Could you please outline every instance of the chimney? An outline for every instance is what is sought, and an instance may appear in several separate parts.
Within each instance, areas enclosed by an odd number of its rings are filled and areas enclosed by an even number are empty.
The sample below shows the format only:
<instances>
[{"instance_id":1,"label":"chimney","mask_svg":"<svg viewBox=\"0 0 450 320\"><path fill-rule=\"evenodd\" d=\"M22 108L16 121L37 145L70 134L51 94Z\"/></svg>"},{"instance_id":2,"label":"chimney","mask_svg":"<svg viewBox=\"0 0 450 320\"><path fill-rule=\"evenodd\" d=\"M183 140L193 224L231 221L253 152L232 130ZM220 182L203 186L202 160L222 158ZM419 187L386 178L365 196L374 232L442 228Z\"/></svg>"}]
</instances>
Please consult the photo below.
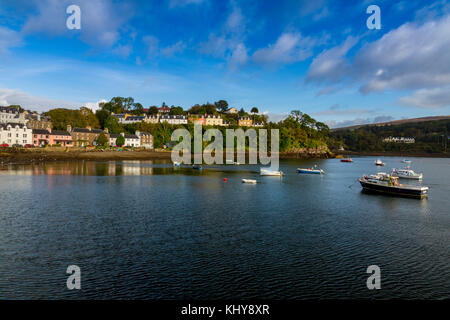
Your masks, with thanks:
<instances>
[{"instance_id":1,"label":"chimney","mask_svg":"<svg viewBox=\"0 0 450 320\"><path fill-rule=\"evenodd\" d=\"M72 132L72 128L71 125L67 125L67 132L71 133Z\"/></svg>"}]
</instances>

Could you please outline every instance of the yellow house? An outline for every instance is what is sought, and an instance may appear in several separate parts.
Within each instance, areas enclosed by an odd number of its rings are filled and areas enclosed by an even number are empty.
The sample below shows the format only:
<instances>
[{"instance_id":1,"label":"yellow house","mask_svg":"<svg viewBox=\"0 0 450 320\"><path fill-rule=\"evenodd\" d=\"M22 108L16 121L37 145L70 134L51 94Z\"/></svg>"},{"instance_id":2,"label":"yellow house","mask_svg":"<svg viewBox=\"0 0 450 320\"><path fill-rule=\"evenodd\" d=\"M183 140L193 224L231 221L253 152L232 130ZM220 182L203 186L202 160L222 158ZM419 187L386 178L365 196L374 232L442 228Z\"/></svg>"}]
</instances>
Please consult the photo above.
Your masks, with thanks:
<instances>
[{"instance_id":1,"label":"yellow house","mask_svg":"<svg viewBox=\"0 0 450 320\"><path fill-rule=\"evenodd\" d=\"M249 117L240 117L238 120L238 126L251 127L253 123L253 120Z\"/></svg>"},{"instance_id":2,"label":"yellow house","mask_svg":"<svg viewBox=\"0 0 450 320\"><path fill-rule=\"evenodd\" d=\"M221 116L219 115L206 115L205 124L208 126L222 126L223 124L223 120Z\"/></svg>"}]
</instances>

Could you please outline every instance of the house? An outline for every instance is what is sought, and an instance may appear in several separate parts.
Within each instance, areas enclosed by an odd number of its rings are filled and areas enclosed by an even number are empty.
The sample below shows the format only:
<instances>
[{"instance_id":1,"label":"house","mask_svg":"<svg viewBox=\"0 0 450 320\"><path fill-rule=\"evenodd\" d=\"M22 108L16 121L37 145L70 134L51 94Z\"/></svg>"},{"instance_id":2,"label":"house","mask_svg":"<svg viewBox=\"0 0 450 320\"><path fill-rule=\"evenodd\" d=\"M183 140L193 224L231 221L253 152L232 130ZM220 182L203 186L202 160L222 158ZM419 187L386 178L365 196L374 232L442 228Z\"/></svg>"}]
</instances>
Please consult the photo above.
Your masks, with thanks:
<instances>
[{"instance_id":1,"label":"house","mask_svg":"<svg viewBox=\"0 0 450 320\"><path fill-rule=\"evenodd\" d=\"M70 134L68 131L53 130L49 128L48 130L49 134L49 144L52 145L60 145L66 147L72 147L73 145L71 132Z\"/></svg>"},{"instance_id":2,"label":"house","mask_svg":"<svg viewBox=\"0 0 450 320\"><path fill-rule=\"evenodd\" d=\"M67 130L70 134L71 133L73 144L75 146L85 146L94 145L94 143L97 139L99 135L100 135L103 131L109 140L109 136L108 129L103 130L99 129L92 129L92 128L88 126L87 128L74 128L72 131L71 126L68 126Z\"/></svg>"},{"instance_id":3,"label":"house","mask_svg":"<svg viewBox=\"0 0 450 320\"><path fill-rule=\"evenodd\" d=\"M28 128L25 124L17 123L0 123L0 144L7 144L10 146L16 145L15 144L23 146L32 144L32 130Z\"/></svg>"},{"instance_id":4,"label":"house","mask_svg":"<svg viewBox=\"0 0 450 320\"><path fill-rule=\"evenodd\" d=\"M32 138L33 140L32 144L37 147L39 146L43 146L51 144L50 143L50 132L46 129L32 129Z\"/></svg>"},{"instance_id":5,"label":"house","mask_svg":"<svg viewBox=\"0 0 450 320\"><path fill-rule=\"evenodd\" d=\"M210 126L222 126L223 124L223 118L219 115L211 115L207 114L205 118L205 125Z\"/></svg>"},{"instance_id":6,"label":"house","mask_svg":"<svg viewBox=\"0 0 450 320\"><path fill-rule=\"evenodd\" d=\"M204 115L203 114L201 115L194 114L192 115L188 115L188 121L191 123L195 124L206 125L206 119Z\"/></svg>"},{"instance_id":7,"label":"house","mask_svg":"<svg viewBox=\"0 0 450 320\"><path fill-rule=\"evenodd\" d=\"M159 122L159 118L160 118L159 114L155 114L157 115L147 115L144 119L143 121L147 123L152 123L154 124Z\"/></svg>"},{"instance_id":8,"label":"house","mask_svg":"<svg viewBox=\"0 0 450 320\"><path fill-rule=\"evenodd\" d=\"M123 133L120 133L121 136L123 136L125 141L123 146L126 147L139 147L141 146L140 142L140 138L136 135L127 134ZM110 134L109 137L109 142L110 146L115 147L117 146L116 141L117 143L117 139L119 136L119 134ZM153 138L152 140L152 145L153 143Z\"/></svg>"},{"instance_id":9,"label":"house","mask_svg":"<svg viewBox=\"0 0 450 320\"><path fill-rule=\"evenodd\" d=\"M123 124L127 124L138 123L144 121L145 117L143 116L139 116L131 115L126 117L120 122Z\"/></svg>"},{"instance_id":10,"label":"house","mask_svg":"<svg viewBox=\"0 0 450 320\"><path fill-rule=\"evenodd\" d=\"M1 106L0 109L0 123L4 124L13 123L26 124L27 120L25 117L26 114L24 112L20 112L18 107L7 107Z\"/></svg>"},{"instance_id":11,"label":"house","mask_svg":"<svg viewBox=\"0 0 450 320\"><path fill-rule=\"evenodd\" d=\"M258 123L254 123L253 126L254 127L264 127L264 123L262 122L256 122Z\"/></svg>"},{"instance_id":12,"label":"house","mask_svg":"<svg viewBox=\"0 0 450 320\"><path fill-rule=\"evenodd\" d=\"M163 114L165 113L169 113L170 111L170 107L166 106L164 106L159 108L158 107L158 112Z\"/></svg>"},{"instance_id":13,"label":"house","mask_svg":"<svg viewBox=\"0 0 450 320\"><path fill-rule=\"evenodd\" d=\"M238 110L236 108L232 107L226 111L226 113L231 114L237 114L238 112Z\"/></svg>"},{"instance_id":14,"label":"house","mask_svg":"<svg viewBox=\"0 0 450 320\"><path fill-rule=\"evenodd\" d=\"M169 115L165 114L160 117L160 121L161 123L166 122L173 125L178 124L187 124L187 117L183 115Z\"/></svg>"},{"instance_id":15,"label":"house","mask_svg":"<svg viewBox=\"0 0 450 320\"><path fill-rule=\"evenodd\" d=\"M253 120L249 117L245 117L245 116L243 117L239 117L238 122L238 126L251 127L253 123Z\"/></svg>"},{"instance_id":16,"label":"house","mask_svg":"<svg viewBox=\"0 0 450 320\"><path fill-rule=\"evenodd\" d=\"M153 149L153 137L150 133L138 131L137 130L134 134L140 138L140 146L145 148L148 149Z\"/></svg>"},{"instance_id":17,"label":"house","mask_svg":"<svg viewBox=\"0 0 450 320\"><path fill-rule=\"evenodd\" d=\"M32 112L34 113L31 113L26 116L27 120L27 124L28 128L33 129L42 129L53 128L52 123L50 117L44 116L41 115L36 112Z\"/></svg>"}]
</instances>

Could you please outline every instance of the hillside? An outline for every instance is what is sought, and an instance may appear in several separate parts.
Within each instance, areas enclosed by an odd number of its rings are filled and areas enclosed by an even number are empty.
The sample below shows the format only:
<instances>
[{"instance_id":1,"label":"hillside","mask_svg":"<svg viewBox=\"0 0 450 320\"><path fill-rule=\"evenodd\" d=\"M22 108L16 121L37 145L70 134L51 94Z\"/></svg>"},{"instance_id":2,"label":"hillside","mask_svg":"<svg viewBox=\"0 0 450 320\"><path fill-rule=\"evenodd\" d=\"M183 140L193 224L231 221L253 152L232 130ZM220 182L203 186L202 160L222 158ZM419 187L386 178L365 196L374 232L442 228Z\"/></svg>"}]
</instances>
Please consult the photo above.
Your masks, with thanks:
<instances>
[{"instance_id":1,"label":"hillside","mask_svg":"<svg viewBox=\"0 0 450 320\"><path fill-rule=\"evenodd\" d=\"M439 117L431 117L401 120L371 125L357 126L336 129L331 132L331 137L330 148L335 151L342 147L346 150L356 152L385 152L435 154L443 154L448 155L448 137L450 133L450 116L443 116ZM415 143L388 142L384 142L383 138L394 137L414 138Z\"/></svg>"}]
</instances>

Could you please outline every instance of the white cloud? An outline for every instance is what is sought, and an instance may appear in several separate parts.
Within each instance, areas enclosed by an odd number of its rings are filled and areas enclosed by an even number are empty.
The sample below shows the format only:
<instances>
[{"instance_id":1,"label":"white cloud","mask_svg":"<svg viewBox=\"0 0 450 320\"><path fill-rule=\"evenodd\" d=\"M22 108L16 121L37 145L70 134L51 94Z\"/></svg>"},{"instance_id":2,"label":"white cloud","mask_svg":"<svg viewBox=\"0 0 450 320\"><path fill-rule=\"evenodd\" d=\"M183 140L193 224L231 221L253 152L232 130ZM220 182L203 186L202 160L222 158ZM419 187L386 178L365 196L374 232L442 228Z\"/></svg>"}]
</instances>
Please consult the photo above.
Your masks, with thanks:
<instances>
[{"instance_id":1,"label":"white cloud","mask_svg":"<svg viewBox=\"0 0 450 320\"><path fill-rule=\"evenodd\" d=\"M366 124L372 124L377 123L386 122L394 120L394 118L390 116L382 115L383 116L379 116L372 118L356 118L352 120L347 120L339 121L333 120L325 121L326 124L331 128L337 128Z\"/></svg>"},{"instance_id":2,"label":"white cloud","mask_svg":"<svg viewBox=\"0 0 450 320\"><path fill-rule=\"evenodd\" d=\"M155 57L161 55L168 57L170 57L178 53L183 52L186 48L186 44L181 40L169 46L165 47L160 47L159 43L159 39L151 35L143 36L143 42L147 47L147 53L148 57Z\"/></svg>"},{"instance_id":3,"label":"white cloud","mask_svg":"<svg viewBox=\"0 0 450 320\"><path fill-rule=\"evenodd\" d=\"M97 102L88 102L83 105L88 108L89 108L94 112L100 109L99 104L101 103L105 103L108 101L104 99L103 99Z\"/></svg>"},{"instance_id":4,"label":"white cloud","mask_svg":"<svg viewBox=\"0 0 450 320\"><path fill-rule=\"evenodd\" d=\"M190 4L200 4L204 2L206 0L170 0L169 5L170 8L179 7L183 7Z\"/></svg>"},{"instance_id":5,"label":"white cloud","mask_svg":"<svg viewBox=\"0 0 450 320\"><path fill-rule=\"evenodd\" d=\"M183 52L186 48L186 44L182 41L181 40L169 46L162 49L161 50L161 54L162 54L167 57L170 57L177 53L179 53Z\"/></svg>"},{"instance_id":6,"label":"white cloud","mask_svg":"<svg viewBox=\"0 0 450 320\"><path fill-rule=\"evenodd\" d=\"M401 97L399 100L399 103L406 106L411 106L421 108L433 108L450 107L450 87L443 87L441 88L425 89L421 89L416 91L410 96Z\"/></svg>"},{"instance_id":7,"label":"white cloud","mask_svg":"<svg viewBox=\"0 0 450 320\"><path fill-rule=\"evenodd\" d=\"M11 48L14 47L20 46L22 43L22 37L20 33L16 31L0 26L0 54L5 53Z\"/></svg>"},{"instance_id":8,"label":"white cloud","mask_svg":"<svg viewBox=\"0 0 450 320\"><path fill-rule=\"evenodd\" d=\"M269 45L267 48L263 48L256 51L253 56L253 60L258 63L267 64L291 63L301 61L306 59L312 55L312 47L315 42L311 39L302 37L300 33L292 33L286 32L281 35L273 45Z\"/></svg>"},{"instance_id":9,"label":"white cloud","mask_svg":"<svg viewBox=\"0 0 450 320\"><path fill-rule=\"evenodd\" d=\"M117 43L121 36L121 27L132 17L132 12L128 4L103 0L98 0L94 1L86 0L77 0L76 3L81 9L81 30L68 30L66 27L66 20L68 16L66 13L66 9L69 5L74 4L72 0L32 0L36 10L37 14L30 16L27 20L23 28L24 34L43 33L53 36L59 36L63 35L70 36L75 35L79 33L81 40L94 46L103 46L110 47Z\"/></svg>"},{"instance_id":10,"label":"white cloud","mask_svg":"<svg viewBox=\"0 0 450 320\"><path fill-rule=\"evenodd\" d=\"M232 51L230 59L229 57L229 62L231 69L235 69L242 65L246 64L248 60L247 49L243 43L241 43L236 46L236 48Z\"/></svg>"}]
</instances>

